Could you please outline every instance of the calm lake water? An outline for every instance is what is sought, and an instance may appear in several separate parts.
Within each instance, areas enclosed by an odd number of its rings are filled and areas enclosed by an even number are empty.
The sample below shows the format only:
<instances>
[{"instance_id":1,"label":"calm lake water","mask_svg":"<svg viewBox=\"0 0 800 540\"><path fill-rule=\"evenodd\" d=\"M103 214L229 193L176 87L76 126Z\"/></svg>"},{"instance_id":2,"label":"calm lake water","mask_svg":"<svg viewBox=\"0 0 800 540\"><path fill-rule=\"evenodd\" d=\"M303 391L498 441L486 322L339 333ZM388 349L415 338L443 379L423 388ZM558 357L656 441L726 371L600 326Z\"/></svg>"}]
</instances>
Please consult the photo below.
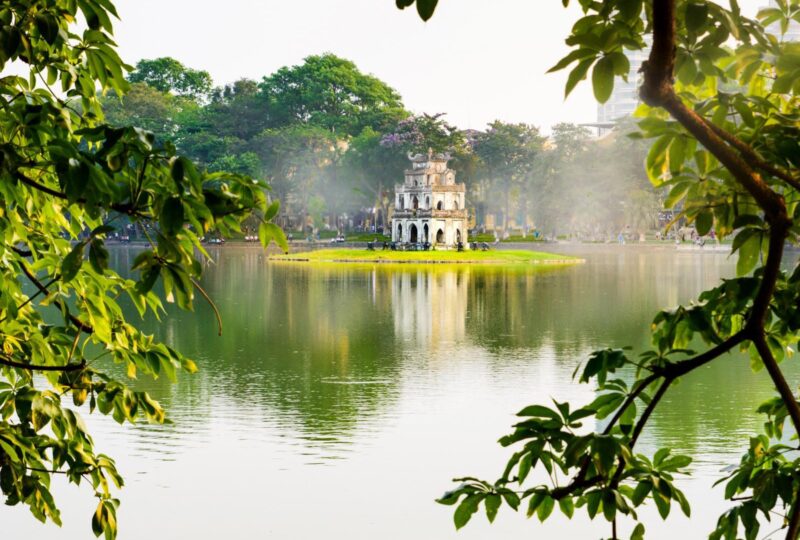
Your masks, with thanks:
<instances>
[{"instance_id":1,"label":"calm lake water","mask_svg":"<svg viewBox=\"0 0 800 540\"><path fill-rule=\"evenodd\" d=\"M99 448L115 457L128 485L120 492L120 539L424 539L596 538L610 534L606 521L552 519L545 526L503 508L493 527L479 514L462 532L454 532L451 509L432 502L461 474L496 479L510 453L494 442L509 430L517 410L533 402L548 403L551 397L584 403L593 399L593 388L570 381L575 365L595 348L630 345L640 350L648 344L650 321L658 308L689 301L700 291L733 274L735 264L723 254L676 252L673 248L599 247L571 248L588 260L584 265L538 272L469 267L403 268L314 267L268 263L260 249L246 247L217 249L203 282L220 307L225 323L224 335L218 338L212 311L199 302L195 313L173 313L160 325L146 323L149 329L197 360L202 371L173 385L159 382L144 385L169 409L174 425L121 427L104 418L89 418ZM640 442L640 451L651 452L662 444L702 456L692 465L692 476L680 481L694 507L692 521L675 512L665 524L654 511L644 511L649 538L704 538L724 507L721 488L710 489L721 468L736 462L761 421L752 410L772 393L766 376L751 376L746 358L729 355L671 389ZM91 539L90 519L95 504L88 489L58 485L54 488L63 510L64 528L40 524L23 510L1 506L2 538ZM117 268L128 267L136 252L122 247L111 253Z\"/></svg>"}]
</instances>

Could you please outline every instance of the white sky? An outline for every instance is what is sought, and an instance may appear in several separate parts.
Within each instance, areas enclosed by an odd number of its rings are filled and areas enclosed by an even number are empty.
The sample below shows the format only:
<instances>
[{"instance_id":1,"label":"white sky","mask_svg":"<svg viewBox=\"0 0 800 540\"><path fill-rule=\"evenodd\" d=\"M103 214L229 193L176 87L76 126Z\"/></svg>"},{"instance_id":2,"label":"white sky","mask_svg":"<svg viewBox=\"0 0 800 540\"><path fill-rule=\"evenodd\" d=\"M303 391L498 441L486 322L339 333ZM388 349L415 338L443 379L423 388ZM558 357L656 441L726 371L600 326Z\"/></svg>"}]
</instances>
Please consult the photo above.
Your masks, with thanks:
<instances>
[{"instance_id":1,"label":"white sky","mask_svg":"<svg viewBox=\"0 0 800 540\"><path fill-rule=\"evenodd\" d=\"M308 55L331 52L354 61L362 71L374 74L399 91L407 107L414 112L447 112L449 121L463 128L481 128L494 119L539 125L546 130L558 121L589 122L596 120L596 108L588 83L579 86L566 102L562 97L566 73L544 75L568 50L563 41L579 12L575 6L566 11L559 0L442 0L433 19L423 24L412 7L400 13L391 0L115 0L121 17L115 33L124 60L133 65L138 59L172 56L191 68L209 70L216 84L225 84L243 77L259 80L284 65L297 65ZM744 13L752 14L767 0L740 0Z\"/></svg>"}]
</instances>

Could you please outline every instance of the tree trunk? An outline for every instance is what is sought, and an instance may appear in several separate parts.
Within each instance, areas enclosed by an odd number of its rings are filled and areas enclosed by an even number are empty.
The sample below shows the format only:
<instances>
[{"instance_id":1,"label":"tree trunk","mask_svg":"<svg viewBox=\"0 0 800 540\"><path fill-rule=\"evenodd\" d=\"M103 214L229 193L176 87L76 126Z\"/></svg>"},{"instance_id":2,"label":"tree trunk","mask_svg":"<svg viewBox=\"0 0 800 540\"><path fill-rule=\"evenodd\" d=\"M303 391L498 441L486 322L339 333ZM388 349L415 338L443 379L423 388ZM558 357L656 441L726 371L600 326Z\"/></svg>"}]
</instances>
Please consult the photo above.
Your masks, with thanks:
<instances>
[{"instance_id":1,"label":"tree trunk","mask_svg":"<svg viewBox=\"0 0 800 540\"><path fill-rule=\"evenodd\" d=\"M509 221L510 201L510 182L506 182L505 189L505 200L504 223L503 229L504 233L504 237L508 232Z\"/></svg>"}]
</instances>

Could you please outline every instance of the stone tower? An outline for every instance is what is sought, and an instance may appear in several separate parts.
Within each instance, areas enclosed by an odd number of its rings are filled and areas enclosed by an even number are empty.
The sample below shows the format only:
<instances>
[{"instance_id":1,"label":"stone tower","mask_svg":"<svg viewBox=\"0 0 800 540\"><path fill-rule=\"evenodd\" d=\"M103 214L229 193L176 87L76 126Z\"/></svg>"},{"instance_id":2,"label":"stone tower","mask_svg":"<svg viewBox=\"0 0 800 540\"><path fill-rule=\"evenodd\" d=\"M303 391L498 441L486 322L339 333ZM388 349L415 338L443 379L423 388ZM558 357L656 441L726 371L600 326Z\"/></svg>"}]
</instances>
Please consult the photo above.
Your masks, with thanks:
<instances>
[{"instance_id":1,"label":"stone tower","mask_svg":"<svg viewBox=\"0 0 800 540\"><path fill-rule=\"evenodd\" d=\"M444 154L434 154L429 150L428 154L408 155L412 165L411 169L405 171L405 180L403 184L395 186L395 206L392 221L392 241L412 244L429 242L438 247L455 248L459 242L468 245L467 231L468 215L465 206L465 185L455 183L455 172L446 166L451 156Z\"/></svg>"}]
</instances>

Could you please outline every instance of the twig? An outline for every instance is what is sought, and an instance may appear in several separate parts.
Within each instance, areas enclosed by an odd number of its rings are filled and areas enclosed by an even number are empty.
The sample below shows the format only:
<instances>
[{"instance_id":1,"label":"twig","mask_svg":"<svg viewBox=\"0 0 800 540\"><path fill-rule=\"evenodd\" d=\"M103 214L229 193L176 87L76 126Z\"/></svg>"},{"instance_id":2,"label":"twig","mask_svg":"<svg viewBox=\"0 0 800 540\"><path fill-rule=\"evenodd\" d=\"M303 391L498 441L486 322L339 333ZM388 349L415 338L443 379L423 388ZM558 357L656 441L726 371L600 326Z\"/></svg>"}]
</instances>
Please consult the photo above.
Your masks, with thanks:
<instances>
[{"instance_id":1,"label":"twig","mask_svg":"<svg viewBox=\"0 0 800 540\"><path fill-rule=\"evenodd\" d=\"M29 364L13 360L5 356L0 356L0 365L4 365L9 367L34 371L46 371L53 372L51 371L68 372L83 370L87 365L83 361L78 364L69 364L61 366L50 366Z\"/></svg>"},{"instance_id":2,"label":"twig","mask_svg":"<svg viewBox=\"0 0 800 540\"><path fill-rule=\"evenodd\" d=\"M217 307L211 298L195 279L190 277L190 280L192 284L205 299L208 303L212 309L215 315L217 321L218 327L218 335L222 337L223 324L221 315Z\"/></svg>"}]
</instances>

